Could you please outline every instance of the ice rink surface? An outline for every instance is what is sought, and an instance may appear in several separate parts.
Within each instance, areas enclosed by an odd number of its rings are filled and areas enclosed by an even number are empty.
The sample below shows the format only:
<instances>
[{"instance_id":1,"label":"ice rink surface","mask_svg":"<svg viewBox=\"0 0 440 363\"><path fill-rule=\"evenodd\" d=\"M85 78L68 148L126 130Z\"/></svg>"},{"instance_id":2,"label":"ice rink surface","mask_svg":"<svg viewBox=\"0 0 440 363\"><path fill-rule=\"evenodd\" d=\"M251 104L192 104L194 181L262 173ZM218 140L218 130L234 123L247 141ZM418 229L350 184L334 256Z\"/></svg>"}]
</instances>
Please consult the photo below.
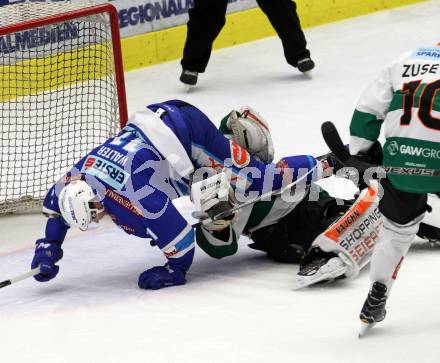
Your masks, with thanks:
<instances>
[{"instance_id":1,"label":"ice rink surface","mask_svg":"<svg viewBox=\"0 0 440 363\"><path fill-rule=\"evenodd\" d=\"M31 279L0 290L0 362L146 362L150 363L271 362L438 362L440 358L440 288L439 284L440 248L422 244L414 245L402 268L388 305L388 318L370 335L359 341L357 334L359 324L358 315L369 286L366 270L355 280L292 292L292 284L298 266L274 263L247 247L246 239L241 240L239 251L235 256L219 261L210 258L198 249L186 285L155 291L144 291L137 288L137 276L146 268L165 263L159 250L151 247L147 241L125 235L108 222L87 233L72 232L63 246L65 254L58 277L49 283L39 284ZM349 121L356 101L363 87L383 67L405 50L420 45L430 46L440 41L440 1L432 1L305 30L309 45L317 65L311 76L303 76L285 63L278 38L271 38L215 52L206 73L200 75L198 87L187 94L179 83L180 65L174 62L127 73L126 78L130 113L154 102L177 98L183 99L199 107L217 123L234 106L247 103L260 111L270 123L276 148L276 157L299 153L321 154L327 151L319 132L323 120L334 120L347 140ZM44 220L40 215L0 218L0 281L27 271L33 254L33 242L43 234ZM334 192L341 195L347 190L343 184L331 183Z\"/></svg>"}]
</instances>

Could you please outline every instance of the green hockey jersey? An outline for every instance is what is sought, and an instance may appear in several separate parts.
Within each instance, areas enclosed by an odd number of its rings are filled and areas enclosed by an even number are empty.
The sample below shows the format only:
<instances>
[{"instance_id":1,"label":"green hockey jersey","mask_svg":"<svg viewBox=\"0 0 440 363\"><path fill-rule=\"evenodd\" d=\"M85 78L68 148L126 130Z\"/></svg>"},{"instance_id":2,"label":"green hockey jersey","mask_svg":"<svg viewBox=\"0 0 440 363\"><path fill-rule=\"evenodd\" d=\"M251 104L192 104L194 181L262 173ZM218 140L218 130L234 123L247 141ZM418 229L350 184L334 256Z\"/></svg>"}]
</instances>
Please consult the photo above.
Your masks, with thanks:
<instances>
[{"instance_id":1,"label":"green hockey jersey","mask_svg":"<svg viewBox=\"0 0 440 363\"><path fill-rule=\"evenodd\" d=\"M355 155L362 151L366 151L378 138L383 125L385 134L384 157L383 166L399 169L399 174L388 174L388 178L395 187L403 191L417 193L431 193L440 191L440 177L432 176L427 176L432 169L440 170L440 46L426 48L417 48L406 53L381 72L379 76L364 90L359 100L350 125L350 154Z\"/></svg>"},{"instance_id":2,"label":"green hockey jersey","mask_svg":"<svg viewBox=\"0 0 440 363\"><path fill-rule=\"evenodd\" d=\"M235 254L238 248L237 241L244 232L249 233L269 225L273 224L291 212L298 204L302 199L295 201L284 201L279 194L273 197L270 201L262 201L242 208L232 226L227 229L229 237L224 241L217 238L204 228L200 227L196 227L196 241L200 248L206 252L210 256L218 259Z\"/></svg>"}]
</instances>

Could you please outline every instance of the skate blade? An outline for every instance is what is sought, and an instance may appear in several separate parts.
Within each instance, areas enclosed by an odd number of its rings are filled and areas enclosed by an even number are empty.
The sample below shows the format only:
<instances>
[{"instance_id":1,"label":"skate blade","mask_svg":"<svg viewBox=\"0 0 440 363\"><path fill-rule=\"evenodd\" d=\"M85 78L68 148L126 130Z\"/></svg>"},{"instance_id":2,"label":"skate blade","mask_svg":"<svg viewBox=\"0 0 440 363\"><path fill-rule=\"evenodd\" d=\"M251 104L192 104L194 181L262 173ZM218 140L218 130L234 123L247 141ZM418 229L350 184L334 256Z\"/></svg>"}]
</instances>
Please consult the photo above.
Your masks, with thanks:
<instances>
[{"instance_id":1,"label":"skate blade","mask_svg":"<svg viewBox=\"0 0 440 363\"><path fill-rule=\"evenodd\" d=\"M318 283L323 281L324 280L329 280L328 282L330 283L334 281L335 277L331 277L334 275L332 274L328 274L326 275L320 275L319 277L311 276L297 276L297 277L294 282L293 286L293 290L298 290Z\"/></svg>"},{"instance_id":2,"label":"skate blade","mask_svg":"<svg viewBox=\"0 0 440 363\"><path fill-rule=\"evenodd\" d=\"M296 275L296 278L294 282L293 290L298 290L305 287L313 285L324 280L332 280L344 274L348 267L344 265L330 271L326 271L325 266L319 270L313 275L307 276Z\"/></svg>"},{"instance_id":3,"label":"skate blade","mask_svg":"<svg viewBox=\"0 0 440 363\"><path fill-rule=\"evenodd\" d=\"M313 77L313 69L308 71L302 72L301 73L304 77L304 78L308 79L312 79Z\"/></svg>"},{"instance_id":4,"label":"skate blade","mask_svg":"<svg viewBox=\"0 0 440 363\"><path fill-rule=\"evenodd\" d=\"M298 290L305 287L309 286L315 282L308 281L305 279L304 279L297 277L294 282L293 286L293 290Z\"/></svg>"},{"instance_id":5,"label":"skate blade","mask_svg":"<svg viewBox=\"0 0 440 363\"><path fill-rule=\"evenodd\" d=\"M197 85L190 85L183 83L182 82L184 90L186 93L190 93L196 86Z\"/></svg>"},{"instance_id":6,"label":"skate blade","mask_svg":"<svg viewBox=\"0 0 440 363\"><path fill-rule=\"evenodd\" d=\"M363 321L361 321L361 324L360 329L358 334L358 338L362 338L363 337L377 324L375 323L367 323Z\"/></svg>"}]
</instances>

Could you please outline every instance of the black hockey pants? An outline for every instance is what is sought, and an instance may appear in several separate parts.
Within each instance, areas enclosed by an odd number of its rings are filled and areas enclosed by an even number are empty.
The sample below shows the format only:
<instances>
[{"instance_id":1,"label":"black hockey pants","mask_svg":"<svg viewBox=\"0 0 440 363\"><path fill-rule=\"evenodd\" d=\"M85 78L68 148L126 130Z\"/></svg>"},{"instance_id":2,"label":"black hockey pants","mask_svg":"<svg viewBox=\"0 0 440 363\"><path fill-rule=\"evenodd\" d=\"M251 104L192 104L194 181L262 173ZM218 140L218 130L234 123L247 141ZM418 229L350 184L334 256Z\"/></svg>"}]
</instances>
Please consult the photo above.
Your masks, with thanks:
<instances>
[{"instance_id":1,"label":"black hockey pants","mask_svg":"<svg viewBox=\"0 0 440 363\"><path fill-rule=\"evenodd\" d=\"M189 10L189 20L187 24L187 37L181 62L183 69L199 72L204 72L209 60L212 48L212 44L225 24L225 16L227 5L227 0L195 0L193 8ZM296 67L298 60L310 56L310 52L306 48L306 40L300 25L300 21L296 11L296 4L291 0L257 0L258 5L266 15L282 41L285 57L288 63Z\"/></svg>"},{"instance_id":2,"label":"black hockey pants","mask_svg":"<svg viewBox=\"0 0 440 363\"><path fill-rule=\"evenodd\" d=\"M410 193L398 190L386 179L382 179L381 184L384 190L384 194L379 203L379 209L384 216L398 224L404 225L409 223L428 210L427 199L427 194L422 194Z\"/></svg>"}]
</instances>

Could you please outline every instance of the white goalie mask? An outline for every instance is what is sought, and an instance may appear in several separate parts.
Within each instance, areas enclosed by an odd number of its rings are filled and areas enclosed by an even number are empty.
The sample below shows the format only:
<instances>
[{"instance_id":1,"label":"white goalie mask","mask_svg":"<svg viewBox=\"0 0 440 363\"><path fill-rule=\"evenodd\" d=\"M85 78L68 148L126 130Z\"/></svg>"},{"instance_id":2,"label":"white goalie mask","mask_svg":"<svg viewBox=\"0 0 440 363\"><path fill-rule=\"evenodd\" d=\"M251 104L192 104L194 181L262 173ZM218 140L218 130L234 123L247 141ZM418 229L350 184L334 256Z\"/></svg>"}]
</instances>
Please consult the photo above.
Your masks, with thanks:
<instances>
[{"instance_id":1,"label":"white goalie mask","mask_svg":"<svg viewBox=\"0 0 440 363\"><path fill-rule=\"evenodd\" d=\"M76 227L83 231L87 230L92 222L96 219L99 213L103 211L102 204L100 203L93 203L94 202L99 202L99 199L90 186L86 182L79 180L72 182L64 187L61 191L59 197L59 206L63 219L72 227ZM101 205L101 209L96 207L97 204Z\"/></svg>"}]
</instances>

